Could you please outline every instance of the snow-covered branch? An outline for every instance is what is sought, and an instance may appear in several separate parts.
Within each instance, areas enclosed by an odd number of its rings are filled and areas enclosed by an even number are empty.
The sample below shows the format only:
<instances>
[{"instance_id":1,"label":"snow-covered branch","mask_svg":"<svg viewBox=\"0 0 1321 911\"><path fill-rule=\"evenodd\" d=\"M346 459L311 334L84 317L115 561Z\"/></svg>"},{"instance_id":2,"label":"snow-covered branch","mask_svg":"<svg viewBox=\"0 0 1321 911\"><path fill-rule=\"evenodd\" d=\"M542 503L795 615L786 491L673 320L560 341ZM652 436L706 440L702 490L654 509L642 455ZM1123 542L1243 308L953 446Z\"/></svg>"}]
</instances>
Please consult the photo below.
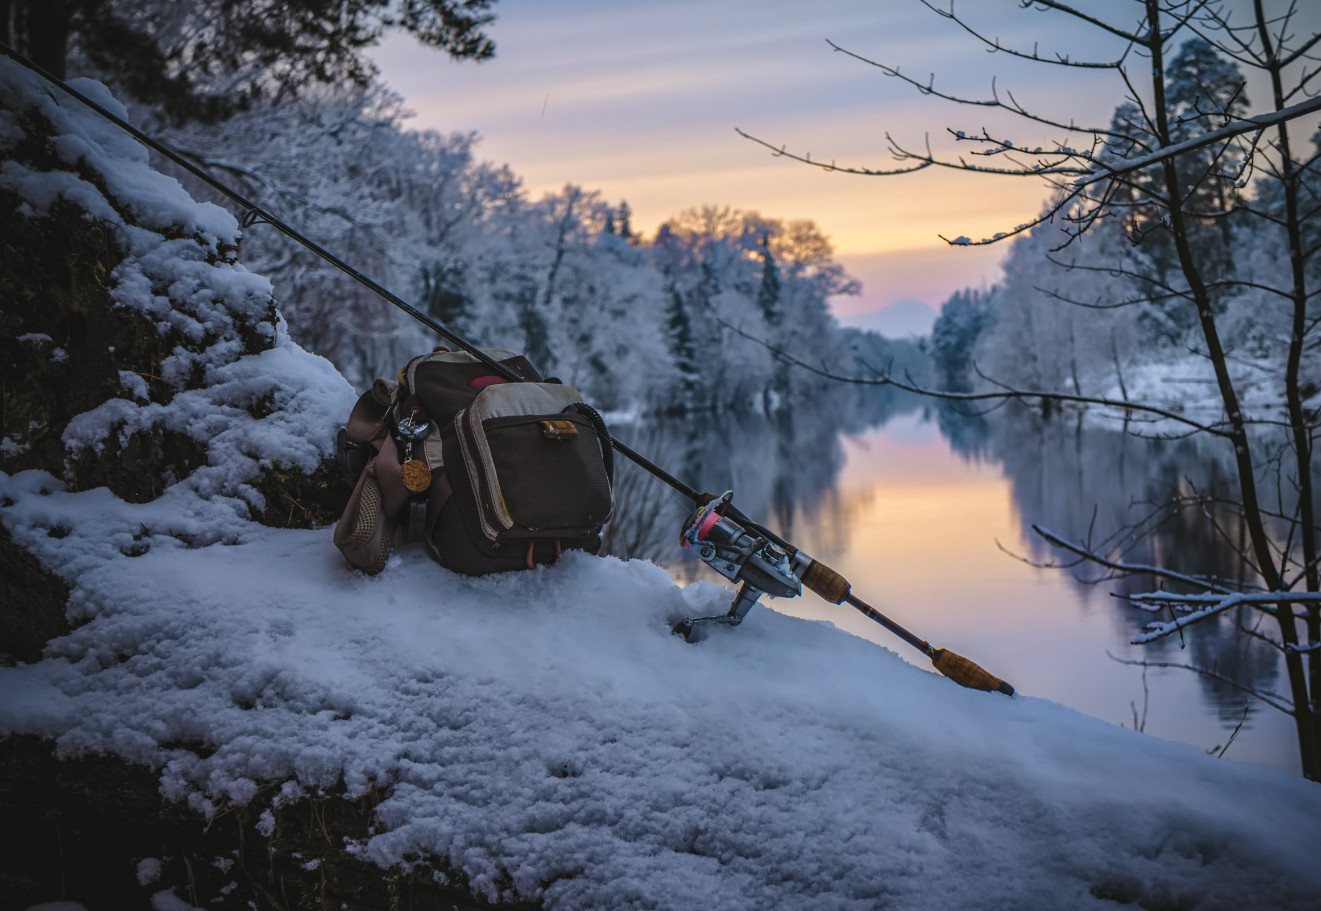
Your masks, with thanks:
<instances>
[{"instance_id":1,"label":"snow-covered branch","mask_svg":"<svg viewBox=\"0 0 1321 911\"><path fill-rule=\"evenodd\" d=\"M1152 612L1167 609L1171 612L1183 611L1182 615L1168 621L1149 624L1132 640L1132 644L1148 644L1238 607L1248 606L1274 616L1279 612L1277 605L1296 604L1308 604L1321 606L1321 592L1263 592L1220 594L1187 594L1164 592L1155 592L1124 596L1124 600L1130 601L1140 608ZM1286 642L1280 648L1284 651L1303 653L1321 651L1321 643L1301 644Z\"/></svg>"},{"instance_id":2,"label":"snow-covered branch","mask_svg":"<svg viewBox=\"0 0 1321 911\"><path fill-rule=\"evenodd\" d=\"M1321 111L1321 94L1305 101L1279 110L1244 118L1203 134L1166 146L1146 155L1124 160L1117 164L1103 158L1096 159L1097 168L1090 175L1075 182L1073 187L1080 189L1109 178L1143 169L1202 147L1248 133L1264 130L1316 112Z\"/></svg>"}]
</instances>

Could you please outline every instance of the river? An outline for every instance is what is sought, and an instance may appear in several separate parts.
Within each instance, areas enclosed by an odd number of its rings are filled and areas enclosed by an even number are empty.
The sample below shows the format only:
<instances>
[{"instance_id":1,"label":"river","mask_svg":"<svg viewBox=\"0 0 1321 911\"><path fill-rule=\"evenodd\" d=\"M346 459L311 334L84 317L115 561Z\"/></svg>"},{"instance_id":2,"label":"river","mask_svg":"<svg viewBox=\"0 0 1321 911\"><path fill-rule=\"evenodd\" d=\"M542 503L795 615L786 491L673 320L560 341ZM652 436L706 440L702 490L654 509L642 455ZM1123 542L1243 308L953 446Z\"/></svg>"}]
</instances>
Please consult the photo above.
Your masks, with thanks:
<instances>
[{"instance_id":1,"label":"river","mask_svg":"<svg viewBox=\"0 0 1321 911\"><path fill-rule=\"evenodd\" d=\"M969 657L1013 684L1021 695L1048 699L1105 721L1196 746L1238 760L1300 773L1292 719L1233 688L1183 669L1143 667L1123 662L1193 663L1263 691L1287 692L1281 660L1237 630L1231 616L1153 645L1131 646L1130 639L1151 618L1112 594L1155 590L1153 579L1099 580L1095 568L1053 569L1032 565L1065 561L1030 528L1036 523L1071 540L1103 541L1130 561L1207 572L1233 563L1231 548L1209 537L1203 525L1168 517L1162 510L1173 496L1225 491L1229 475L1222 463L1192 440L1169 442L1082 428L1071 418L1043 419L1023 412L974 417L907 395L857 392L778 415L701 415L621 426L616 433L685 481L714 493L733 488L741 509L845 575L859 597L926 640ZM721 578L675 545L687 505L627 464L619 470L618 519L607 543L612 553L656 559L681 580ZM848 606L829 605L810 593L798 599L762 600L776 611L825 622L889 648L914 665L931 668L924 656ZM1122 531L1140 521L1152 534L1136 537Z\"/></svg>"}]
</instances>

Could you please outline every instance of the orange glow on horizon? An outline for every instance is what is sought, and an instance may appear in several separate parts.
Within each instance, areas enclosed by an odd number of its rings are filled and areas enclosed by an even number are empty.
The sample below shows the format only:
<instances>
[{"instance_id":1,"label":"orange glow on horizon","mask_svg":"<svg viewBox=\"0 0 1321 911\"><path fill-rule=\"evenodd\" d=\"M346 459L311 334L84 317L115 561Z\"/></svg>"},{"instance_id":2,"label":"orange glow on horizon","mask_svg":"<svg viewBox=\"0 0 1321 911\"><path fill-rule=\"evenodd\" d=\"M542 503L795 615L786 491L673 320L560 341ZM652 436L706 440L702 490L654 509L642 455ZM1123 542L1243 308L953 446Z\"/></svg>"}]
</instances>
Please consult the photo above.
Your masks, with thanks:
<instances>
[{"instance_id":1,"label":"orange glow on horizon","mask_svg":"<svg viewBox=\"0 0 1321 911\"><path fill-rule=\"evenodd\" d=\"M510 165L534 199L572 183L632 207L634 229L651 237L662 222L695 205L725 205L775 218L813 220L831 241L839 258L910 260L902 275L892 268L851 270L865 284L862 298L837 302L840 314L865 313L905 300L920 300L935 309L954 291L992 280L1007 246L952 250L938 236L982 239L1033 219L1050 191L1041 181L966 174L940 168L894 177L867 177L823 170L780 158L735 133L736 127L787 150L846 167L895 168L887 135L909 148L961 155L972 150L954 142L944 128L1001 129L991 109L950 108L854 59L829 51L827 37L873 59L941 74L941 86L974 98L988 94L991 80L1049 116L1105 121L1124 90L1085 72L1056 73L1048 80L1005 55L983 55L929 11L842 0L751 12L747 0L705 0L674 5L631 4L573 9L511 2L502 9L493 34L500 48L495 60L479 65L454 63L402 36L388 37L376 55L383 77L416 113L415 126L479 133L478 157ZM1022 38L1044 19L1008 9L971 14L993 33ZM1067 47L1070 37L1058 30L1031 36ZM1020 120L1013 136L1027 142Z\"/></svg>"}]
</instances>

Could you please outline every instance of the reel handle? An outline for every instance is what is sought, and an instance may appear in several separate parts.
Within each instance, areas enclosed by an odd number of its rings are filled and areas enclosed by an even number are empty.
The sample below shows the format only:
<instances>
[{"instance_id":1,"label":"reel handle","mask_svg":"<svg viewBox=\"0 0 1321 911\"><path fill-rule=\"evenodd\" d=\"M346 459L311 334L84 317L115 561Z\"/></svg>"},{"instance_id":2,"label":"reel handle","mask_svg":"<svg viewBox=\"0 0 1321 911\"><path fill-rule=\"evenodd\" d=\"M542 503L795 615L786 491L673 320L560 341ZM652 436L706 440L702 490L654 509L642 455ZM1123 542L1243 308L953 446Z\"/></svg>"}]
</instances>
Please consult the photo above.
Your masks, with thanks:
<instances>
[{"instance_id":1,"label":"reel handle","mask_svg":"<svg viewBox=\"0 0 1321 911\"><path fill-rule=\"evenodd\" d=\"M947 649L937 649L851 594L851 584L839 573L813 558L801 575L801 583L830 603L848 603L931 658L933 666L943 675L964 687L1014 696L1015 690L1013 686L993 675L972 661Z\"/></svg>"},{"instance_id":2,"label":"reel handle","mask_svg":"<svg viewBox=\"0 0 1321 911\"><path fill-rule=\"evenodd\" d=\"M1013 697L1015 690L1011 685L993 675L969 659L943 648L933 651L931 655L933 666L942 674L957 683L965 687L979 690L1000 692Z\"/></svg>"}]
</instances>

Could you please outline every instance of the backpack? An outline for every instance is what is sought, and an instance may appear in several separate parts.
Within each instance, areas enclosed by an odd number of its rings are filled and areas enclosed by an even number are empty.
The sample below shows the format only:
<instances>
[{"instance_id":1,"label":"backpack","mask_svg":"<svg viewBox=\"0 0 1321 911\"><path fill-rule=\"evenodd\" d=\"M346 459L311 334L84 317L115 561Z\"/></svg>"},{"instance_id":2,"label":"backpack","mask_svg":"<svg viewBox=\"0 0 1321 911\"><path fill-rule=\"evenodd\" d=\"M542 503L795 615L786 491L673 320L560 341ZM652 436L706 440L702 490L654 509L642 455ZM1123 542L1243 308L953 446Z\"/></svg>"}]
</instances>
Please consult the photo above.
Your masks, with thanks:
<instances>
[{"instance_id":1,"label":"backpack","mask_svg":"<svg viewBox=\"0 0 1321 911\"><path fill-rule=\"evenodd\" d=\"M421 539L432 557L449 569L472 575L529 568L556 560L565 549L599 552L601 530L612 514L613 451L605 423L574 389L553 379L544 382L526 358L497 348L482 352L527 381L509 382L471 354L440 349L408 361L395 382L379 379L359 398L338 438L339 462L354 491L335 529L334 541L350 566L372 575L384 570L398 533L405 543Z\"/></svg>"}]
</instances>

